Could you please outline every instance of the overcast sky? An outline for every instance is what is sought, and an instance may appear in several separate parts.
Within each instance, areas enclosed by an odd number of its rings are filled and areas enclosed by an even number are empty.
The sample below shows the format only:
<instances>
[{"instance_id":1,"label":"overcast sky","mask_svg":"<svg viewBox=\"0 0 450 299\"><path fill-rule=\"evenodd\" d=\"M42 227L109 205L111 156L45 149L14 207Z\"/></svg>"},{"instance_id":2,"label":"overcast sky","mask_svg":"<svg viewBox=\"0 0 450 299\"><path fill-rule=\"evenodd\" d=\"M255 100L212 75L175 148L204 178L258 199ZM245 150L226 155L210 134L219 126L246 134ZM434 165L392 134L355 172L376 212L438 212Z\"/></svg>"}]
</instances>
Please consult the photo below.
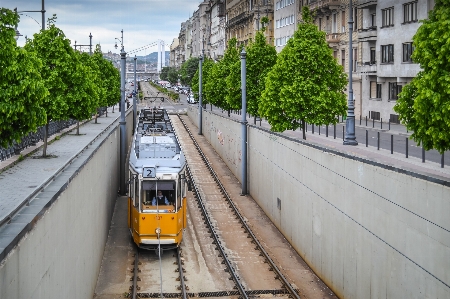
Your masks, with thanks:
<instances>
[{"instance_id":1,"label":"overcast sky","mask_svg":"<svg viewBox=\"0 0 450 299\"><path fill-rule=\"evenodd\" d=\"M178 37L181 23L188 19L198 7L202 0L45 0L45 19L57 14L56 26L63 30L67 38L71 40L72 45L76 42L80 44L89 44L89 32L93 35L92 44L101 43L103 53L109 51L120 53L120 46L117 51L114 46L115 37L120 38L122 28L124 32L124 46L126 52L143 47L160 39L166 42L166 51L168 51L174 37ZM19 38L18 45L23 46L25 42L25 35L30 38L41 29L42 14L38 12L28 12L21 15L18 30L23 36ZM16 6L19 11L40 11L42 6L42 0L0 0L0 6L13 10ZM155 46L135 54L139 56L157 51L157 47Z\"/></svg>"}]
</instances>

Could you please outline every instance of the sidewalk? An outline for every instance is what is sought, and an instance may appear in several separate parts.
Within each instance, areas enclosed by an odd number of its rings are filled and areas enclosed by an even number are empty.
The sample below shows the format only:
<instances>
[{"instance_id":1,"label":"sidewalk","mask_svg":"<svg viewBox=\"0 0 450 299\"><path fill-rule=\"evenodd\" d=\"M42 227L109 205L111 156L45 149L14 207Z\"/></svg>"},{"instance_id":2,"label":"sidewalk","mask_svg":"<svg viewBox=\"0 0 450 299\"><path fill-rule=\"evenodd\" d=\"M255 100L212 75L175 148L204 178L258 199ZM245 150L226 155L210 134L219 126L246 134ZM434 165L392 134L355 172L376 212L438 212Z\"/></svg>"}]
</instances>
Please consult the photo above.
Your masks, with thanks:
<instances>
[{"instance_id":1,"label":"sidewalk","mask_svg":"<svg viewBox=\"0 0 450 299\"><path fill-rule=\"evenodd\" d=\"M329 138L325 134L325 126L321 126L321 135L318 134L318 127L315 125L315 134L311 134L311 128L309 125L306 137L306 142L315 145L328 148L358 158L375 165L378 163L397 169L396 171L406 172L427 180L435 180L450 186L450 167L441 168L441 164L430 161L423 163L421 159L410 155L407 159L404 154L396 152L392 154L387 150L380 148L380 150L372 146L365 147L365 140L360 140L357 146L342 145L342 129L336 131L336 139L333 138L333 126L329 126ZM380 123L375 121L375 129L370 126L366 127L364 119L361 126L358 119L355 127L371 131L387 132L390 134L402 136L410 136L411 132L407 132L405 126L398 124L391 124L391 130L388 131L388 124L383 123L383 129L381 130ZM302 141L302 132L299 130L294 131L290 130L282 133L275 133L287 137ZM252 117L247 119L249 125L263 128L270 131L270 126L264 119L261 123L257 121L255 126L253 117ZM221 112L221 109L213 108L213 112L228 118L227 111ZM235 120L241 121L242 116L231 112L230 117ZM339 128L345 125L345 119L344 122L338 123ZM209 105L206 110L210 112Z\"/></svg>"},{"instance_id":2,"label":"sidewalk","mask_svg":"<svg viewBox=\"0 0 450 299\"><path fill-rule=\"evenodd\" d=\"M39 142L36 146L30 147L20 153L25 159L19 162L19 156L16 155L0 163L0 190L2 190L0 197L0 222L19 206L27 198L40 188L42 184L48 180L63 168L69 161L75 157L101 133L109 126L120 117L117 106L112 114L112 108L108 108L108 117L104 116L98 118L96 125L94 119L87 121L83 124L80 124L80 135L76 135L76 125L73 126L55 135L51 136L47 149L48 158L42 158L42 150L43 142ZM60 136L58 141L56 136Z\"/></svg>"}]
</instances>

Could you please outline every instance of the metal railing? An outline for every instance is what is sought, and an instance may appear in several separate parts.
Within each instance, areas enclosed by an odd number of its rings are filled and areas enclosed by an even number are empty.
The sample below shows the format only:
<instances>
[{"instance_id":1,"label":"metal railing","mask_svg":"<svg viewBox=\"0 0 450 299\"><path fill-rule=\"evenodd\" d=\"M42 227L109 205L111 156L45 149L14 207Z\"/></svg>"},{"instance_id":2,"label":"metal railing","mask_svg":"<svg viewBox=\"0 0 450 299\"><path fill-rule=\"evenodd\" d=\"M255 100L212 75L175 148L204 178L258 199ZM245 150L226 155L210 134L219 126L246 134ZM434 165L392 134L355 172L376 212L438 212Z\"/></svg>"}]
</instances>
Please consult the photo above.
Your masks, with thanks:
<instances>
[{"instance_id":1,"label":"metal railing","mask_svg":"<svg viewBox=\"0 0 450 299\"><path fill-rule=\"evenodd\" d=\"M35 146L37 142L44 140L44 134L45 126L40 126L36 132L30 133L22 138L19 143L14 141L10 147L6 148L0 147L0 161L3 161L15 155L19 155L21 151L25 149L30 146ZM48 132L48 136L51 136L67 128L76 123L76 120L70 120L60 121L53 121L49 123Z\"/></svg>"}]
</instances>

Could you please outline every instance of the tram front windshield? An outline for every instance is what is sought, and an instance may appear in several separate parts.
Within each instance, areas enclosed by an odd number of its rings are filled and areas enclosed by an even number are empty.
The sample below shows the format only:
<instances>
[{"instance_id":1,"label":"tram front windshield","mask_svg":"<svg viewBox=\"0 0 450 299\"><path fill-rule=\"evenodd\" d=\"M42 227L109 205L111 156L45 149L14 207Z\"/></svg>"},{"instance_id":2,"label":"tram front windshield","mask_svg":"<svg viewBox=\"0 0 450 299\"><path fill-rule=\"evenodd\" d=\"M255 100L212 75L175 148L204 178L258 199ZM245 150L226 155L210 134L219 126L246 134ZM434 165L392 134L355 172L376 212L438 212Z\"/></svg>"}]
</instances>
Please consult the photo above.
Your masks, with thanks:
<instances>
[{"instance_id":1,"label":"tram front windshield","mask_svg":"<svg viewBox=\"0 0 450 299\"><path fill-rule=\"evenodd\" d=\"M179 201L176 195L176 181L142 181L142 191L141 195L142 201L145 206L170 205L175 206L177 210L180 205Z\"/></svg>"}]
</instances>

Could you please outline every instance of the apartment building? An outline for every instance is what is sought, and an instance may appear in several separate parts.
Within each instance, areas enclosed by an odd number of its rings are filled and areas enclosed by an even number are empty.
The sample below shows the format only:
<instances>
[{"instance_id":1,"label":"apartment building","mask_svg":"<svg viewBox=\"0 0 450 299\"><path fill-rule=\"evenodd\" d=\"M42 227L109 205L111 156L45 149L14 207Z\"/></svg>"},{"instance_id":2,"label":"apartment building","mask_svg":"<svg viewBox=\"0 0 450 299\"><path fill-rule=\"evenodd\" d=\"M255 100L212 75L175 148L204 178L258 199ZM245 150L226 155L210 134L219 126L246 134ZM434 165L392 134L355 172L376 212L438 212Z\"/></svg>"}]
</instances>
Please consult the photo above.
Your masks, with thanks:
<instances>
[{"instance_id":1,"label":"apartment building","mask_svg":"<svg viewBox=\"0 0 450 299\"><path fill-rule=\"evenodd\" d=\"M267 39L269 43L273 44L274 33L273 22L273 11L274 5L272 0L227 0L226 5L226 39L227 41L232 38L236 38L238 41L238 45L246 45L255 36L255 32L260 29L261 24L260 23L262 17L267 17L269 20L265 33Z\"/></svg>"},{"instance_id":2,"label":"apartment building","mask_svg":"<svg viewBox=\"0 0 450 299\"><path fill-rule=\"evenodd\" d=\"M226 46L225 37L225 0L214 0L210 1L209 18L210 22L209 27L209 36L207 37L207 41L208 56L212 59L217 60L223 57L224 51Z\"/></svg>"},{"instance_id":3,"label":"apartment building","mask_svg":"<svg viewBox=\"0 0 450 299\"><path fill-rule=\"evenodd\" d=\"M299 0L279 0L275 1L274 16L274 32L275 46L278 53L283 49L287 42L293 35L297 27L297 11L298 7L297 3L295 3Z\"/></svg>"},{"instance_id":4,"label":"apartment building","mask_svg":"<svg viewBox=\"0 0 450 299\"><path fill-rule=\"evenodd\" d=\"M177 48L179 45L179 43L178 38L174 38L170 46L169 66L170 67L176 67L176 60L177 52Z\"/></svg>"},{"instance_id":5,"label":"apartment building","mask_svg":"<svg viewBox=\"0 0 450 299\"><path fill-rule=\"evenodd\" d=\"M362 79L362 115L371 119L398 122L398 115L392 110L403 87L413 79L420 70L419 65L410 59L414 49L412 45L412 38L420 25L419 20L427 18L429 12L434 6L434 1L426 0L418 0L414 1L408 0L401 1L395 0L360 0L358 8L362 13L362 26L358 31L358 38L361 50L361 54L357 69Z\"/></svg>"},{"instance_id":6,"label":"apartment building","mask_svg":"<svg viewBox=\"0 0 450 299\"><path fill-rule=\"evenodd\" d=\"M361 77L357 69L357 63L359 55L358 46L358 29L361 26L360 13L357 8L357 0L352 0L353 11L349 12L349 0L299 0L297 18L298 22L301 21L301 15L302 7L306 5L309 6L310 10L315 12L314 17L314 21L318 28L326 33L326 41L332 50L334 58L343 66L345 72L349 74L349 42L350 38L348 25L350 12L352 15L353 21L352 48L353 53L352 66L352 82L355 111L355 118L360 118L362 114Z\"/></svg>"}]
</instances>

